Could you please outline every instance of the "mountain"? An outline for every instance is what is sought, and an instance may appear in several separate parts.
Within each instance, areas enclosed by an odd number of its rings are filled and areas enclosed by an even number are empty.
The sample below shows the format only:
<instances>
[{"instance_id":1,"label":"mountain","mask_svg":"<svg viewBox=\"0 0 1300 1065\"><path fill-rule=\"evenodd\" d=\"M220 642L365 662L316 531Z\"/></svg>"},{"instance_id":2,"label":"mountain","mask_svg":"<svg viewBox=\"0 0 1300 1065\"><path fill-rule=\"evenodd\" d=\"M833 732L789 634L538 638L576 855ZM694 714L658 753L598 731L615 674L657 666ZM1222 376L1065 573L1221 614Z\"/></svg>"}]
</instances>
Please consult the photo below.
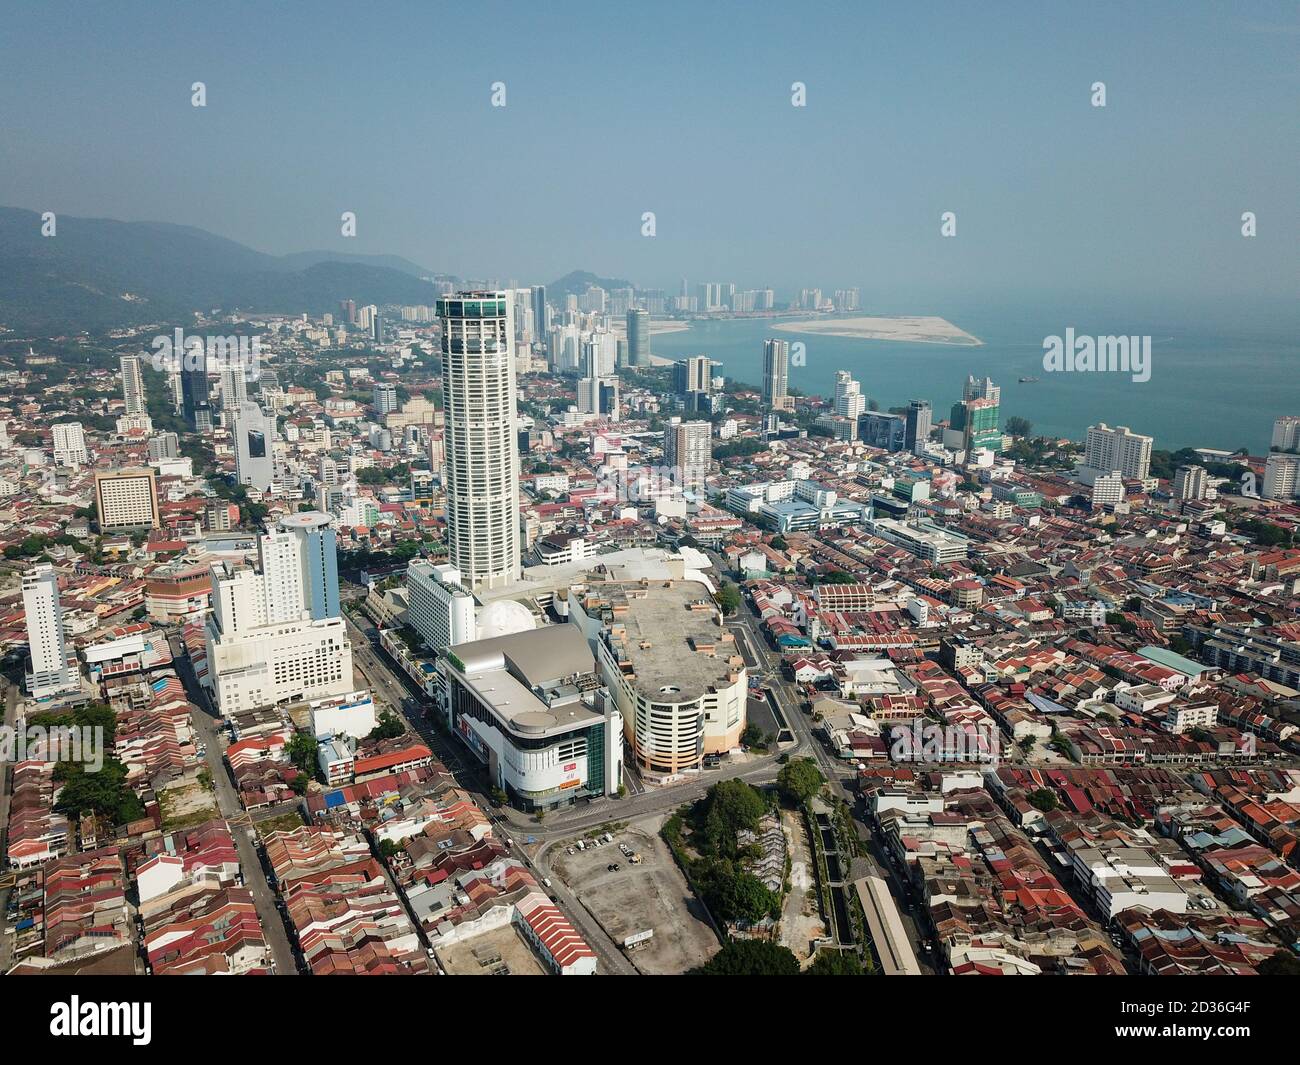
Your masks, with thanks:
<instances>
[{"instance_id":1,"label":"mountain","mask_svg":"<svg viewBox=\"0 0 1300 1065\"><path fill-rule=\"evenodd\" d=\"M580 296L593 284L608 291L615 289L633 287L630 281L620 279L604 278L587 271L576 270L547 285L547 296L549 301L554 302L560 297L571 294Z\"/></svg>"},{"instance_id":2,"label":"mountain","mask_svg":"<svg viewBox=\"0 0 1300 1065\"><path fill-rule=\"evenodd\" d=\"M188 318L194 310L242 310L252 313L335 312L341 299L352 298L359 304L432 304L435 290L418 276L429 272L401 257L315 252L274 257L197 228L164 223L130 222L59 215L55 237L42 237L40 216L32 211L0 206L0 325L22 333L66 333Z\"/></svg>"}]
</instances>

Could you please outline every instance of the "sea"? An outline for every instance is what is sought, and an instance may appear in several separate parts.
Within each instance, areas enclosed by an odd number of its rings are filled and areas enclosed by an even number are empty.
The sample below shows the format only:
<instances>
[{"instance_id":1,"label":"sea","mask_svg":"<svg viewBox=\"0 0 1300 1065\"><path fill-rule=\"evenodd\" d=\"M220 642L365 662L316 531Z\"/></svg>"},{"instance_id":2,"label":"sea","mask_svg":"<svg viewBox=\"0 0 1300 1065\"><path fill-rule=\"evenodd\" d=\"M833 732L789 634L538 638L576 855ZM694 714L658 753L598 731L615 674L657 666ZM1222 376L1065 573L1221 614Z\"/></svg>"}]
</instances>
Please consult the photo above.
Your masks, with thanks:
<instances>
[{"instance_id":1,"label":"sea","mask_svg":"<svg viewBox=\"0 0 1300 1065\"><path fill-rule=\"evenodd\" d=\"M1275 417L1300 414L1300 337L1295 314L1226 314L1214 318L1186 313L1117 314L1103 309L1084 313L1048 303L1000 310L977 304L957 309L875 308L844 316L939 315L983 342L980 346L870 340L771 329L777 321L796 321L800 318L694 320L687 331L651 335L652 354L672 359L704 353L719 363L721 376L761 386L764 339L774 337L805 344L806 365L790 367L790 386L805 394L832 395L835 371L848 369L882 412L920 398L931 401L935 421L948 417L951 405L960 400L967 375L988 376L1001 388L1001 419L1019 415L1032 422L1032 434L1082 439L1089 425L1102 422L1154 437L1154 448L1173 451L1186 446L1266 453ZM1141 383L1119 372L1046 372L1043 363L1045 337L1064 335L1071 326L1077 336L1151 336L1150 380Z\"/></svg>"}]
</instances>

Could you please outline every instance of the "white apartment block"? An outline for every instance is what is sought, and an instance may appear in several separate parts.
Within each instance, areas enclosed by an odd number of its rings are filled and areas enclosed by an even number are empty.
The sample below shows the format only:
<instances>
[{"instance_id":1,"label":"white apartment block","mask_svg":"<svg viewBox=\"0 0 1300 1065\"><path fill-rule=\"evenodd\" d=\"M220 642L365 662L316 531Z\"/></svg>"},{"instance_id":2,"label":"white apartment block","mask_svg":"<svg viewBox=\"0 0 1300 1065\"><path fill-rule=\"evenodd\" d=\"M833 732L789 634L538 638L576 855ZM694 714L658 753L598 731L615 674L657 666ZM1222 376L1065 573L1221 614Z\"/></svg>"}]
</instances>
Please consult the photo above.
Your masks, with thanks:
<instances>
[{"instance_id":1,"label":"white apartment block","mask_svg":"<svg viewBox=\"0 0 1300 1065\"><path fill-rule=\"evenodd\" d=\"M52 425L54 462L59 466L78 466L86 464L88 460L88 452L83 427L79 422L69 422Z\"/></svg>"},{"instance_id":2,"label":"white apartment block","mask_svg":"<svg viewBox=\"0 0 1300 1065\"><path fill-rule=\"evenodd\" d=\"M460 571L451 565L435 565L424 560L417 559L410 562L407 573L408 621L430 647L437 649L477 640L474 597L462 584Z\"/></svg>"},{"instance_id":3,"label":"white apartment block","mask_svg":"<svg viewBox=\"0 0 1300 1065\"><path fill-rule=\"evenodd\" d=\"M1112 428L1103 423L1088 427L1084 461L1078 472L1087 485L1098 477L1118 470L1125 479L1142 480L1148 478L1153 438L1135 433L1123 426Z\"/></svg>"},{"instance_id":4,"label":"white apartment block","mask_svg":"<svg viewBox=\"0 0 1300 1065\"><path fill-rule=\"evenodd\" d=\"M95 496L100 531L156 527L160 524L155 476L152 469L123 469L114 471L97 471L95 475Z\"/></svg>"},{"instance_id":5,"label":"white apartment block","mask_svg":"<svg viewBox=\"0 0 1300 1065\"><path fill-rule=\"evenodd\" d=\"M31 670L27 679L29 694L36 698L43 698L78 690L77 668L68 666L57 574L50 563L38 563L25 572L22 579L22 592L31 663Z\"/></svg>"},{"instance_id":6,"label":"white apartment block","mask_svg":"<svg viewBox=\"0 0 1300 1065\"><path fill-rule=\"evenodd\" d=\"M1267 456L1263 490L1264 497L1276 500L1288 500L1300 495L1300 455L1272 452Z\"/></svg>"}]
</instances>

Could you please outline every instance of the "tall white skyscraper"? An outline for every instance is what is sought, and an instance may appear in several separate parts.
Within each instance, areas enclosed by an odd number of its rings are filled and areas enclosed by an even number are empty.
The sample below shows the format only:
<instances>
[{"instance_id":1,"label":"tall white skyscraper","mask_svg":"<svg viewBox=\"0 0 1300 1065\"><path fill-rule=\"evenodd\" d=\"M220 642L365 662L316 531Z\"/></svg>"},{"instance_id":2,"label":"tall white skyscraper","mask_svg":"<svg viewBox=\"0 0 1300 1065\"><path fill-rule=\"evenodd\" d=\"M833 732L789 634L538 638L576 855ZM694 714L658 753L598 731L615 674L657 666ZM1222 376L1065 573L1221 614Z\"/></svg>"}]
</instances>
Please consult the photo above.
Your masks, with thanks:
<instances>
[{"instance_id":1,"label":"tall white skyscraper","mask_svg":"<svg viewBox=\"0 0 1300 1065\"><path fill-rule=\"evenodd\" d=\"M140 357L135 355L127 355L120 358L120 365L125 412L128 417L147 413L147 400L143 380Z\"/></svg>"},{"instance_id":2,"label":"tall white skyscraper","mask_svg":"<svg viewBox=\"0 0 1300 1065\"><path fill-rule=\"evenodd\" d=\"M27 679L29 694L36 698L44 698L77 690L79 685L75 667L68 667L57 575L50 563L38 563L25 572L22 579L22 593L32 670Z\"/></svg>"},{"instance_id":3,"label":"tall white skyscraper","mask_svg":"<svg viewBox=\"0 0 1300 1065\"><path fill-rule=\"evenodd\" d=\"M1274 421L1270 446L1281 451L1287 451L1300 449L1300 416L1283 416Z\"/></svg>"},{"instance_id":4,"label":"tall white skyscraper","mask_svg":"<svg viewBox=\"0 0 1300 1065\"><path fill-rule=\"evenodd\" d=\"M445 410L446 502L450 564L456 567L472 590L498 588L516 579L520 573L519 464L516 438L517 402L512 301L504 291L470 291L438 299L436 308L442 324L443 389Z\"/></svg>"},{"instance_id":5,"label":"tall white skyscraper","mask_svg":"<svg viewBox=\"0 0 1300 1065\"><path fill-rule=\"evenodd\" d=\"M1300 455L1289 454L1281 452L1272 452L1267 456L1263 489L1264 498L1279 500L1289 500L1300 494Z\"/></svg>"},{"instance_id":6,"label":"tall white skyscraper","mask_svg":"<svg viewBox=\"0 0 1300 1065\"><path fill-rule=\"evenodd\" d=\"M1000 405L1000 386L995 385L989 377L978 379L969 374L963 390L963 401L967 401L979 399L988 399Z\"/></svg>"},{"instance_id":7,"label":"tall white skyscraper","mask_svg":"<svg viewBox=\"0 0 1300 1065\"><path fill-rule=\"evenodd\" d=\"M856 419L865 411L866 397L862 395L859 382L853 379L849 371L841 370L836 372L835 395L835 414L841 417Z\"/></svg>"}]
</instances>

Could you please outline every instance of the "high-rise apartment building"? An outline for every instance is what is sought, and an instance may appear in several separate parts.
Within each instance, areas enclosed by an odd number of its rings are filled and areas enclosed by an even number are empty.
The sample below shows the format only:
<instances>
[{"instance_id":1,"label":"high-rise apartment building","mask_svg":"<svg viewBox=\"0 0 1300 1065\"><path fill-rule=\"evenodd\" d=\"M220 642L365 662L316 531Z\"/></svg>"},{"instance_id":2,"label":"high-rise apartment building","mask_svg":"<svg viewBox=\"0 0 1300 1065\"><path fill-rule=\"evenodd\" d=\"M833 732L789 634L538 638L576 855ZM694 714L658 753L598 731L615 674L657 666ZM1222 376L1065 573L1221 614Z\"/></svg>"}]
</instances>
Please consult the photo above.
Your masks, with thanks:
<instances>
[{"instance_id":1,"label":"high-rise apartment building","mask_svg":"<svg viewBox=\"0 0 1300 1065\"><path fill-rule=\"evenodd\" d=\"M76 666L68 664L57 576L51 563L38 563L22 574L22 592L31 666L27 679L28 692L32 697L40 699L76 691L79 686Z\"/></svg>"},{"instance_id":2,"label":"high-rise apartment building","mask_svg":"<svg viewBox=\"0 0 1300 1065\"><path fill-rule=\"evenodd\" d=\"M789 345L787 341L769 337L764 343L763 384L763 405L773 410L787 410L793 406L793 401L788 395Z\"/></svg>"},{"instance_id":3,"label":"high-rise apartment building","mask_svg":"<svg viewBox=\"0 0 1300 1065\"><path fill-rule=\"evenodd\" d=\"M140 357L136 355L121 356L119 362L122 380L122 388L125 407L124 414L129 417L147 413L147 397L145 391Z\"/></svg>"},{"instance_id":4,"label":"high-rise apartment building","mask_svg":"<svg viewBox=\"0 0 1300 1065\"><path fill-rule=\"evenodd\" d=\"M705 482L711 463L711 423L701 420L671 423L665 430L664 464L675 470L680 483L687 489L700 488Z\"/></svg>"},{"instance_id":5,"label":"high-rise apartment building","mask_svg":"<svg viewBox=\"0 0 1300 1065\"><path fill-rule=\"evenodd\" d=\"M1206 498L1208 483L1208 474L1204 467L1197 465L1186 465L1178 468L1174 479L1173 492L1175 500L1200 500Z\"/></svg>"},{"instance_id":6,"label":"high-rise apartment building","mask_svg":"<svg viewBox=\"0 0 1300 1065\"><path fill-rule=\"evenodd\" d=\"M153 463L168 459L173 459L179 457L179 436L174 432L163 432L149 439L147 447L148 462Z\"/></svg>"},{"instance_id":7,"label":"high-rise apartment building","mask_svg":"<svg viewBox=\"0 0 1300 1065\"><path fill-rule=\"evenodd\" d=\"M627 341L628 347L627 364L631 367L640 367L649 366L651 362L650 339L650 315L648 311L634 307L627 312Z\"/></svg>"},{"instance_id":8,"label":"high-rise apartment building","mask_svg":"<svg viewBox=\"0 0 1300 1065\"><path fill-rule=\"evenodd\" d=\"M94 488L99 527L101 532L158 527L160 523L156 483L154 471L148 468L126 468L112 471L96 471Z\"/></svg>"},{"instance_id":9,"label":"high-rise apartment building","mask_svg":"<svg viewBox=\"0 0 1300 1065\"><path fill-rule=\"evenodd\" d=\"M205 349L200 342L193 345L186 345L186 349L179 355L181 366L179 373L183 415L188 424L197 431L205 431L211 428L211 411L209 403L209 387Z\"/></svg>"},{"instance_id":10,"label":"high-rise apartment building","mask_svg":"<svg viewBox=\"0 0 1300 1065\"><path fill-rule=\"evenodd\" d=\"M382 418L389 414L399 410L400 405L396 385L389 383L383 383L373 386L373 406L378 416Z\"/></svg>"},{"instance_id":11,"label":"high-rise apartment building","mask_svg":"<svg viewBox=\"0 0 1300 1065\"><path fill-rule=\"evenodd\" d=\"M1090 485L1096 477L1118 470L1127 479L1146 479L1149 475L1153 437L1133 433L1127 426L1111 428L1103 422L1089 427L1087 431L1084 461L1077 471L1084 483Z\"/></svg>"},{"instance_id":12,"label":"high-rise apartment building","mask_svg":"<svg viewBox=\"0 0 1300 1065\"><path fill-rule=\"evenodd\" d=\"M1300 495L1300 455L1271 451L1267 458L1263 488L1263 494L1265 498L1277 500L1289 500Z\"/></svg>"},{"instance_id":13,"label":"high-rise apartment building","mask_svg":"<svg viewBox=\"0 0 1300 1065\"><path fill-rule=\"evenodd\" d=\"M89 456L83 427L80 422L57 423L52 426L53 442L53 452L55 464L61 466L78 466L86 464Z\"/></svg>"},{"instance_id":14,"label":"high-rise apartment building","mask_svg":"<svg viewBox=\"0 0 1300 1065\"><path fill-rule=\"evenodd\" d=\"M462 292L436 301L442 325L443 388L445 409L446 490L449 559L473 590L498 588L516 579L520 572L519 469L516 439L517 399L511 302L502 291Z\"/></svg>"},{"instance_id":15,"label":"high-rise apartment building","mask_svg":"<svg viewBox=\"0 0 1300 1065\"><path fill-rule=\"evenodd\" d=\"M1287 451L1300 450L1300 416L1283 416L1274 421L1270 446L1274 449L1281 451Z\"/></svg>"},{"instance_id":16,"label":"high-rise apartment building","mask_svg":"<svg viewBox=\"0 0 1300 1065\"><path fill-rule=\"evenodd\" d=\"M1000 386L995 385L989 377L978 379L969 374L963 390L963 400L985 399L992 400L995 405L1000 405Z\"/></svg>"},{"instance_id":17,"label":"high-rise apartment building","mask_svg":"<svg viewBox=\"0 0 1300 1065\"><path fill-rule=\"evenodd\" d=\"M860 383L853 379L849 371L841 370L836 372L835 379L834 408L837 417L853 419L856 427L856 421L866 408L866 398L861 392Z\"/></svg>"}]
</instances>

